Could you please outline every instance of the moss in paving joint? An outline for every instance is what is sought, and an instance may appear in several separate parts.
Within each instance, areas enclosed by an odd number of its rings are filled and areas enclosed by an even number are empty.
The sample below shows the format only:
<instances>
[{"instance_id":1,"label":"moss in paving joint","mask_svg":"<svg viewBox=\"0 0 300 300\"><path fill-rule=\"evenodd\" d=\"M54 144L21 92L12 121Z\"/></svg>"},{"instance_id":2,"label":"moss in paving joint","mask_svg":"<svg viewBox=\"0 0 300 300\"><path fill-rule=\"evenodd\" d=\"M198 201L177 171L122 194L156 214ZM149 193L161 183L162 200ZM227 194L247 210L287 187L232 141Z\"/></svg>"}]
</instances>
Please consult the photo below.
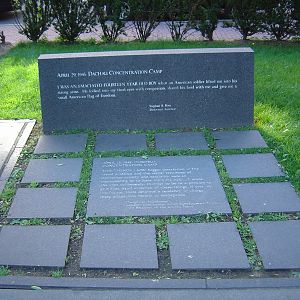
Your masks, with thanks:
<instances>
[{"instance_id":1,"label":"moss in paving joint","mask_svg":"<svg viewBox=\"0 0 300 300\"><path fill-rule=\"evenodd\" d=\"M96 138L96 135L94 131L90 130L88 133L88 138L86 148L83 154L83 164L80 176L80 180L78 186L77 198L76 200L75 211L76 219L84 218L86 213L86 206L88 197L89 189L89 185L91 176L94 153L94 150Z\"/></svg>"},{"instance_id":2,"label":"moss in paving joint","mask_svg":"<svg viewBox=\"0 0 300 300\"><path fill-rule=\"evenodd\" d=\"M11 274L11 270L6 266L0 266L0 277L7 276L9 276Z\"/></svg>"}]
</instances>

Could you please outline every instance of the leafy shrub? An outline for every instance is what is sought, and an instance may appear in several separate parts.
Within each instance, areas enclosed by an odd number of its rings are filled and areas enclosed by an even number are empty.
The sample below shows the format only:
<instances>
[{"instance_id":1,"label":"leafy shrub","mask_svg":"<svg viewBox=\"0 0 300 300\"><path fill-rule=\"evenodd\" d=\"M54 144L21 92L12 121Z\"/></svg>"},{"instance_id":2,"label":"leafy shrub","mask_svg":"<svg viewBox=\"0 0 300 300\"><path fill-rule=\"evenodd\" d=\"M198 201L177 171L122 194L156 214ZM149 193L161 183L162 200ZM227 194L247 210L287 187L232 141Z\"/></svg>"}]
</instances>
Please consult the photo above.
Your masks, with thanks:
<instances>
[{"instance_id":1,"label":"leafy shrub","mask_svg":"<svg viewBox=\"0 0 300 300\"><path fill-rule=\"evenodd\" d=\"M17 24L18 32L26 36L30 41L37 42L44 32L50 27L52 19L52 13L50 0L19 0L14 2L14 7ZM19 19L17 12L19 9L21 11L22 19L22 23Z\"/></svg>"},{"instance_id":2,"label":"leafy shrub","mask_svg":"<svg viewBox=\"0 0 300 300\"><path fill-rule=\"evenodd\" d=\"M168 20L166 23L168 27L173 41L179 41L183 40L188 37L189 33L194 29L195 18L197 9L199 5L199 0L168 0L165 5L165 9Z\"/></svg>"},{"instance_id":3,"label":"leafy shrub","mask_svg":"<svg viewBox=\"0 0 300 300\"><path fill-rule=\"evenodd\" d=\"M125 1L117 0L94 0L94 5L96 13L97 19L101 27L103 34L102 39L106 42L115 42L120 35L122 34L126 35L125 28L126 30L126 20L128 16L129 10L129 6Z\"/></svg>"},{"instance_id":4,"label":"leafy shrub","mask_svg":"<svg viewBox=\"0 0 300 300\"><path fill-rule=\"evenodd\" d=\"M91 32L92 28L96 25L96 17L94 8L90 0L51 0L54 15L54 19L53 24L55 29L59 34L62 39L68 42L73 42L83 33L87 32Z\"/></svg>"},{"instance_id":5,"label":"leafy shrub","mask_svg":"<svg viewBox=\"0 0 300 300\"><path fill-rule=\"evenodd\" d=\"M278 1L272 0L265 3L263 9L264 20L262 26L262 30L269 33L273 37L278 41L289 38L293 35L297 34L297 30L299 29L299 24L296 19L294 3L292 0L280 0Z\"/></svg>"},{"instance_id":6,"label":"leafy shrub","mask_svg":"<svg viewBox=\"0 0 300 300\"><path fill-rule=\"evenodd\" d=\"M163 5L161 0L129 0L130 14L132 21L137 37L138 41L145 42L149 38L151 34L159 24L161 17L163 14Z\"/></svg>"},{"instance_id":7,"label":"leafy shrub","mask_svg":"<svg viewBox=\"0 0 300 300\"><path fill-rule=\"evenodd\" d=\"M213 39L213 33L216 28L217 28L218 20L218 16L220 9L220 5L218 1L214 0L203 0L198 10L198 21L196 22L195 29L200 31L203 37L208 39L210 41L214 40Z\"/></svg>"},{"instance_id":8,"label":"leafy shrub","mask_svg":"<svg viewBox=\"0 0 300 300\"><path fill-rule=\"evenodd\" d=\"M242 34L243 40L247 40L248 37L254 34L259 32L261 27L262 21L262 17L259 11L258 1L248 0L233 0L231 2L233 6L232 11L232 15L234 22L234 27Z\"/></svg>"}]
</instances>

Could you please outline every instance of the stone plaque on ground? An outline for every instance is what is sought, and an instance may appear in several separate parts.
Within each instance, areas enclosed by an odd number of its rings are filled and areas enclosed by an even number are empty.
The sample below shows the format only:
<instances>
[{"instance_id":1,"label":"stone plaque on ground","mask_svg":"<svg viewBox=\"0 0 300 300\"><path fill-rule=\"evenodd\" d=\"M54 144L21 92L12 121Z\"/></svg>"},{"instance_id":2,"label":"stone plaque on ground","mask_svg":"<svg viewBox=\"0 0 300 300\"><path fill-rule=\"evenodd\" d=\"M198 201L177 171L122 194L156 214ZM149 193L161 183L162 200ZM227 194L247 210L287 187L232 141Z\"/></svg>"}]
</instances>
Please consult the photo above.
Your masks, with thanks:
<instances>
[{"instance_id":1,"label":"stone plaque on ground","mask_svg":"<svg viewBox=\"0 0 300 300\"><path fill-rule=\"evenodd\" d=\"M276 159L273 154L269 153L265 154L247 154L227 155L223 155L222 158L225 166L228 173L231 178L241 178L262 177L266 177L283 176L285 175L282 171Z\"/></svg>"},{"instance_id":2,"label":"stone plaque on ground","mask_svg":"<svg viewBox=\"0 0 300 300\"><path fill-rule=\"evenodd\" d=\"M159 150L186 150L190 149L199 150L208 150L208 146L203 133L199 132L178 132L174 133L158 133L155 135L156 149Z\"/></svg>"},{"instance_id":3,"label":"stone plaque on ground","mask_svg":"<svg viewBox=\"0 0 300 300\"><path fill-rule=\"evenodd\" d=\"M7 225L2 227L0 234L0 265L17 266L30 266L53 267L64 267L67 254L68 245L71 226L67 225L43 226L15 226L17 225L9 226Z\"/></svg>"},{"instance_id":4,"label":"stone plaque on ground","mask_svg":"<svg viewBox=\"0 0 300 300\"><path fill-rule=\"evenodd\" d=\"M231 210L213 161L211 156L207 155L201 156L150 157L146 160L141 157L128 158L130 157L114 158L98 158L94 159L87 211L87 216L91 217L96 216L121 216L172 215L205 214L210 212L231 214Z\"/></svg>"},{"instance_id":5,"label":"stone plaque on ground","mask_svg":"<svg viewBox=\"0 0 300 300\"><path fill-rule=\"evenodd\" d=\"M170 245L170 250L172 269L249 269L249 263L245 251L235 223L227 222L222 222L218 223L184 224L172 224L167 226Z\"/></svg>"},{"instance_id":6,"label":"stone plaque on ground","mask_svg":"<svg viewBox=\"0 0 300 300\"><path fill-rule=\"evenodd\" d=\"M41 136L36 147L34 152L35 154L52 153L56 153L77 152L81 152L85 150L85 148L87 140L87 135L85 134L74 134L72 135L47 135Z\"/></svg>"},{"instance_id":7,"label":"stone plaque on ground","mask_svg":"<svg viewBox=\"0 0 300 300\"><path fill-rule=\"evenodd\" d=\"M146 134L100 134L96 136L96 141L95 150L96 152L103 151L130 151L147 150L146 138Z\"/></svg>"},{"instance_id":8,"label":"stone plaque on ground","mask_svg":"<svg viewBox=\"0 0 300 300\"><path fill-rule=\"evenodd\" d=\"M214 128L253 125L254 89L254 56L251 48L207 48L205 49L177 49L103 52L90 53L48 54L39 56L39 68L40 86L44 131L87 128L104 130L109 129L140 129L210 127Z\"/></svg>"},{"instance_id":9,"label":"stone plaque on ground","mask_svg":"<svg viewBox=\"0 0 300 300\"><path fill-rule=\"evenodd\" d=\"M73 217L76 199L77 189L75 188L19 188L15 196L7 217L9 219L18 219L43 218L71 218Z\"/></svg>"},{"instance_id":10,"label":"stone plaque on ground","mask_svg":"<svg viewBox=\"0 0 300 300\"><path fill-rule=\"evenodd\" d=\"M138 269L157 269L158 267L155 226L151 224L123 224L121 225L86 225L85 228L80 266L82 268L93 268Z\"/></svg>"},{"instance_id":11,"label":"stone plaque on ground","mask_svg":"<svg viewBox=\"0 0 300 300\"><path fill-rule=\"evenodd\" d=\"M216 145L218 149L232 149L253 148L263 148L267 147L267 145L258 131L254 130L248 130L246 131L217 131L212 133L216 141Z\"/></svg>"},{"instance_id":12,"label":"stone plaque on ground","mask_svg":"<svg viewBox=\"0 0 300 300\"><path fill-rule=\"evenodd\" d=\"M251 213L286 212L300 212L300 198L294 189L289 182L276 182L272 183L259 183L239 184L235 184L234 188L237 194L238 199L244 213Z\"/></svg>"},{"instance_id":13,"label":"stone plaque on ground","mask_svg":"<svg viewBox=\"0 0 300 300\"><path fill-rule=\"evenodd\" d=\"M264 268L268 270L277 269L300 269L300 221L298 220L288 220L290 221L256 222L250 223L250 227L257 245L258 251L263 261Z\"/></svg>"},{"instance_id":14,"label":"stone plaque on ground","mask_svg":"<svg viewBox=\"0 0 300 300\"><path fill-rule=\"evenodd\" d=\"M23 178L21 182L24 183L38 182L42 183L59 182L64 182L79 181L80 177L81 169L83 161L82 158L66 158L62 159L36 159L30 160L26 170Z\"/></svg>"}]
</instances>

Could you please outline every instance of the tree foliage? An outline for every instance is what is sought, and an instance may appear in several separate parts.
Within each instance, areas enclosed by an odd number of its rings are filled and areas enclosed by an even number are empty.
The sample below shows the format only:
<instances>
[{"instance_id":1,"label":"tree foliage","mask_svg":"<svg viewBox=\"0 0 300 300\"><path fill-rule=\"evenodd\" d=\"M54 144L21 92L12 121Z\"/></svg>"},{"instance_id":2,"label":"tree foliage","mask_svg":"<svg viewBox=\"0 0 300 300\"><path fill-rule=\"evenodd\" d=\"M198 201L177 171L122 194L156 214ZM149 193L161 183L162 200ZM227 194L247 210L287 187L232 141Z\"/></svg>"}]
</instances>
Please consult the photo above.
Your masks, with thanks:
<instances>
[{"instance_id":1,"label":"tree foliage","mask_svg":"<svg viewBox=\"0 0 300 300\"><path fill-rule=\"evenodd\" d=\"M37 42L45 31L51 26L52 18L52 10L50 0L19 0L14 2L14 8L15 12L16 22L19 32L24 35L30 40L34 42ZM18 11L21 11L22 20L19 19Z\"/></svg>"},{"instance_id":2,"label":"tree foliage","mask_svg":"<svg viewBox=\"0 0 300 300\"><path fill-rule=\"evenodd\" d=\"M91 0L51 0L54 16L53 26L63 40L69 42L74 42L81 34L86 32L90 32L96 24L96 17L94 8L92 4Z\"/></svg>"}]
</instances>

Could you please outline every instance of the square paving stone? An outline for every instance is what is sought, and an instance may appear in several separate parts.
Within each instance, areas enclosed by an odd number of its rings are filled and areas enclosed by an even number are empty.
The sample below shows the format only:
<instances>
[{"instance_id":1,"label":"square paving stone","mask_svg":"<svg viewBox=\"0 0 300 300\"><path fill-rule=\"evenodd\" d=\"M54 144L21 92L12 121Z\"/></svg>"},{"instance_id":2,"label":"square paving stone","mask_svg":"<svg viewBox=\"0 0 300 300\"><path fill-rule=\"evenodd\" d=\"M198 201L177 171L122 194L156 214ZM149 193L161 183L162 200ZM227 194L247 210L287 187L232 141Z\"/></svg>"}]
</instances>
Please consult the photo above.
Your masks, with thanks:
<instances>
[{"instance_id":1,"label":"square paving stone","mask_svg":"<svg viewBox=\"0 0 300 300\"><path fill-rule=\"evenodd\" d=\"M83 160L82 158L66 158L62 159L38 159L30 160L24 176L21 183L42 182L40 183L55 182L73 182L79 181Z\"/></svg>"},{"instance_id":2,"label":"square paving stone","mask_svg":"<svg viewBox=\"0 0 300 300\"><path fill-rule=\"evenodd\" d=\"M289 182L278 182L274 183L259 183L239 184L235 184L234 188L237 194L238 199L244 213L257 213L280 212L296 212L300 211L300 198L297 194L294 189Z\"/></svg>"},{"instance_id":3,"label":"square paving stone","mask_svg":"<svg viewBox=\"0 0 300 300\"><path fill-rule=\"evenodd\" d=\"M221 223L182 224L172 224L167 226L170 246L170 250L172 269L199 269L203 270L216 269L246 269L250 268L243 245L235 224L230 222L223 222Z\"/></svg>"},{"instance_id":4,"label":"square paving stone","mask_svg":"<svg viewBox=\"0 0 300 300\"><path fill-rule=\"evenodd\" d=\"M268 153L266 154L247 154L227 155L223 155L222 158L228 173L231 178L241 178L262 177L283 176L285 175L281 169L276 159L273 154Z\"/></svg>"},{"instance_id":5,"label":"square paving stone","mask_svg":"<svg viewBox=\"0 0 300 300\"><path fill-rule=\"evenodd\" d=\"M0 265L17 266L31 266L54 267L64 267L67 253L70 232L71 226L67 225L45 226L15 226L3 226L3 227L0 233Z\"/></svg>"},{"instance_id":6,"label":"square paving stone","mask_svg":"<svg viewBox=\"0 0 300 300\"><path fill-rule=\"evenodd\" d=\"M16 193L7 217L8 219L39 218L71 218L73 217L76 199L77 189L75 188L19 188Z\"/></svg>"},{"instance_id":7,"label":"square paving stone","mask_svg":"<svg viewBox=\"0 0 300 300\"><path fill-rule=\"evenodd\" d=\"M262 258L264 268L268 270L277 269L300 269L300 220L288 220L290 221L256 222L250 223L250 227L257 245L259 254Z\"/></svg>"},{"instance_id":8,"label":"square paving stone","mask_svg":"<svg viewBox=\"0 0 300 300\"><path fill-rule=\"evenodd\" d=\"M218 149L232 149L255 148L263 148L268 147L264 140L260 134L257 130L249 130L247 131L222 131L216 132L216 131L212 133L216 141L216 145Z\"/></svg>"},{"instance_id":9,"label":"square paving stone","mask_svg":"<svg viewBox=\"0 0 300 300\"><path fill-rule=\"evenodd\" d=\"M217 171L211 156L207 155L201 156L149 157L147 160L140 157L106 158L98 158L94 159L87 211L87 216L91 217L98 216L147 216L152 215L156 216L173 215L204 214L211 212L231 214L231 210L224 191Z\"/></svg>"},{"instance_id":10,"label":"square paving stone","mask_svg":"<svg viewBox=\"0 0 300 300\"><path fill-rule=\"evenodd\" d=\"M47 135L41 136L36 147L34 152L35 154L54 153L81 152L85 150L85 148L87 141L87 135L85 134L73 134L71 135Z\"/></svg>"},{"instance_id":11,"label":"square paving stone","mask_svg":"<svg viewBox=\"0 0 300 300\"><path fill-rule=\"evenodd\" d=\"M80 265L81 268L114 268L118 269L122 268L127 269L157 269L158 267L155 226L151 224L125 224L121 225L86 225L84 235L82 253Z\"/></svg>"},{"instance_id":12,"label":"square paving stone","mask_svg":"<svg viewBox=\"0 0 300 300\"><path fill-rule=\"evenodd\" d=\"M146 135L144 134L98 134L96 138L96 143L95 150L96 152L105 151L131 151L146 150L147 148L146 139Z\"/></svg>"},{"instance_id":13,"label":"square paving stone","mask_svg":"<svg viewBox=\"0 0 300 300\"><path fill-rule=\"evenodd\" d=\"M171 149L184 150L192 149L199 150L207 150L208 146L203 133L197 132L177 132L175 133L157 133L155 136L156 144L156 148L159 150L173 150Z\"/></svg>"}]
</instances>

